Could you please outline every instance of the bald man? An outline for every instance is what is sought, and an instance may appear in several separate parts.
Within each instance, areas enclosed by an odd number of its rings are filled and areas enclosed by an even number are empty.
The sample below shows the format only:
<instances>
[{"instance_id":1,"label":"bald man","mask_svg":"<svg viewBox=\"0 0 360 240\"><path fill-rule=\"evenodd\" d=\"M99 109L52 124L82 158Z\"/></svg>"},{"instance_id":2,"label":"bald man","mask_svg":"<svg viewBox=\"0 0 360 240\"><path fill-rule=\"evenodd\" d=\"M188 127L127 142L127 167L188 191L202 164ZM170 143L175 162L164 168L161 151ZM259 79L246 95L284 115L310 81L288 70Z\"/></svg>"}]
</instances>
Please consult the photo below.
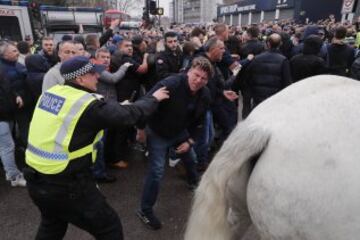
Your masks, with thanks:
<instances>
[{"instance_id":1,"label":"bald man","mask_svg":"<svg viewBox=\"0 0 360 240\"><path fill-rule=\"evenodd\" d=\"M251 62L246 70L243 80L247 81L246 84L249 89L251 93L251 106L249 106L251 110L264 100L280 91L292 83L291 76L289 61L286 57L282 55L279 49L281 45L281 35L274 33L267 38L266 45L268 50L255 57L255 59Z\"/></svg>"}]
</instances>

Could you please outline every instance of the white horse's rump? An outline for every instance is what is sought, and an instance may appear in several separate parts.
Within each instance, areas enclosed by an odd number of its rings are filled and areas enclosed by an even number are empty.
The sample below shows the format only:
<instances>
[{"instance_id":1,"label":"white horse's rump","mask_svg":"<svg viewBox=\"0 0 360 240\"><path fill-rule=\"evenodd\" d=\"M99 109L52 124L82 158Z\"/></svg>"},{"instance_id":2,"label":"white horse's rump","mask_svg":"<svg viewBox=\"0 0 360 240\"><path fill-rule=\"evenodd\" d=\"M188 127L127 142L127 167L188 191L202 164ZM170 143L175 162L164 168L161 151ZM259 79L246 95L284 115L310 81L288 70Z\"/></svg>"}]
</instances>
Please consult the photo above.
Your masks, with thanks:
<instances>
[{"instance_id":1,"label":"white horse's rump","mask_svg":"<svg viewBox=\"0 0 360 240\"><path fill-rule=\"evenodd\" d=\"M347 240L358 239L360 232L360 83L356 81L334 76L323 75L305 80L291 86L258 106L244 122L239 123L205 173L197 190L185 237L186 240L227 240L240 239L252 222L263 239L280 240Z\"/></svg>"},{"instance_id":2,"label":"white horse's rump","mask_svg":"<svg viewBox=\"0 0 360 240\"><path fill-rule=\"evenodd\" d=\"M239 124L234 131L240 134L233 134L227 139L225 144L216 156L217 161L213 161L203 176L199 186L196 192L195 199L192 209L192 214L189 221L185 239L200 240L224 240L231 239L231 226L227 220L228 212L228 207L229 203L225 196L225 190L231 176L240 172L243 172L242 176L244 181L242 183L245 188L248 177L248 165L244 164L253 156L259 153L263 148L268 140L268 136L263 129L249 126L248 124ZM241 203L246 206L245 195L239 196ZM244 148L238 148L237 144L241 144ZM248 217L248 211L242 212ZM233 191L227 193L233 195ZM232 219L237 222L239 219Z\"/></svg>"}]
</instances>

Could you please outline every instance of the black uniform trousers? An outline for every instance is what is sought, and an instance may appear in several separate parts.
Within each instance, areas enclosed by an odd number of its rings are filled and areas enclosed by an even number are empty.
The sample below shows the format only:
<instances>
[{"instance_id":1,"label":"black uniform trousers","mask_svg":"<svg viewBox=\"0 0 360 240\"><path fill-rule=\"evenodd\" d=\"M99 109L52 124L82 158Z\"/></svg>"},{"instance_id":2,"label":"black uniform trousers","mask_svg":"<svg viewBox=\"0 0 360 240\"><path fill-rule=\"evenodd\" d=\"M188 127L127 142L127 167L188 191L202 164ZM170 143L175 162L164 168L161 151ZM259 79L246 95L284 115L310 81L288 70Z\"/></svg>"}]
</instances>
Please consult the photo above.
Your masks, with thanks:
<instances>
[{"instance_id":1,"label":"black uniform trousers","mask_svg":"<svg viewBox=\"0 0 360 240\"><path fill-rule=\"evenodd\" d=\"M123 240L122 226L119 218L116 212L110 207L90 176L82 176L71 179L66 179L62 180L57 178L48 177L45 175L41 174L30 168L25 168L24 174L27 181L27 185L30 196L41 212L41 223L36 236L36 240L54 240L63 239L67 229L68 222L88 232L97 239L102 240Z\"/></svg>"}]
</instances>

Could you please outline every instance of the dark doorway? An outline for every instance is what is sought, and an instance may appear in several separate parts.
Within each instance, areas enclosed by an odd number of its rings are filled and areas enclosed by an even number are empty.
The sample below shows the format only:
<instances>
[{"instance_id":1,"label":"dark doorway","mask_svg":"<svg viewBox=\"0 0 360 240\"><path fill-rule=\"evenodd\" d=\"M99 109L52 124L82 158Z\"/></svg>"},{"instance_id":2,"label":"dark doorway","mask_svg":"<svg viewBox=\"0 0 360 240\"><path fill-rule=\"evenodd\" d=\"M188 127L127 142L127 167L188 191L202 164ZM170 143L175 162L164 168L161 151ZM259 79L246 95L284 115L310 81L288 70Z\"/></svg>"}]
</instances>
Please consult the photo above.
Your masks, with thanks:
<instances>
[{"instance_id":1,"label":"dark doorway","mask_svg":"<svg viewBox=\"0 0 360 240\"><path fill-rule=\"evenodd\" d=\"M18 18L15 16L0 16L0 23L1 21L0 28L0 34L1 38L9 38L9 40L16 41L21 41L22 39L22 37L19 22Z\"/></svg>"}]
</instances>

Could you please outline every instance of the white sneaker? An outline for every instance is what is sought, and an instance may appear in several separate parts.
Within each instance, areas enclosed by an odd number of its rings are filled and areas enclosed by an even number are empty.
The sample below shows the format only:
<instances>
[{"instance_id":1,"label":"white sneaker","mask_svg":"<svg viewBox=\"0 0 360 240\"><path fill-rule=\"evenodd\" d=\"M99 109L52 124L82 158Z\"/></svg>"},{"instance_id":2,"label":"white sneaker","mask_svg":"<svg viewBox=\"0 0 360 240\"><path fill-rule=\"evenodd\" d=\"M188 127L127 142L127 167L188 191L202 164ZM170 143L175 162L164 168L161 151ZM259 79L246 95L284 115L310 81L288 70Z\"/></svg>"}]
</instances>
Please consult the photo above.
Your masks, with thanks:
<instances>
[{"instance_id":1,"label":"white sneaker","mask_svg":"<svg viewBox=\"0 0 360 240\"><path fill-rule=\"evenodd\" d=\"M171 159L170 157L169 162L169 166L171 167L175 167L177 164L181 159L180 158L176 159Z\"/></svg>"},{"instance_id":2,"label":"white sneaker","mask_svg":"<svg viewBox=\"0 0 360 240\"><path fill-rule=\"evenodd\" d=\"M14 187L26 187L26 181L23 176L23 174L20 174L16 176L15 180L11 180L11 186Z\"/></svg>"}]
</instances>

